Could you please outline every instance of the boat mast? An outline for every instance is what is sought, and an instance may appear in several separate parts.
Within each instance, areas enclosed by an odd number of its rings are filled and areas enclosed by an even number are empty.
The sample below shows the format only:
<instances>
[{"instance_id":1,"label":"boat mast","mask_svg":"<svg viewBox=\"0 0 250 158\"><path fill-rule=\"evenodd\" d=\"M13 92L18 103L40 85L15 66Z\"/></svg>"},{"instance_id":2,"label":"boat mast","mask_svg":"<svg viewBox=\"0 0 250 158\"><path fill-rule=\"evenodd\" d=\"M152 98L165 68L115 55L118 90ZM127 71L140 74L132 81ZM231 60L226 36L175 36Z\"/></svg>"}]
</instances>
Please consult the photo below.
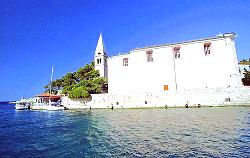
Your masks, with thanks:
<instances>
[{"instance_id":1,"label":"boat mast","mask_svg":"<svg viewBox=\"0 0 250 158\"><path fill-rule=\"evenodd\" d=\"M52 65L51 74L51 79L50 84L50 88L49 101L49 105L51 105L51 93L52 89L51 91L52 84L53 72L53 67Z\"/></svg>"}]
</instances>

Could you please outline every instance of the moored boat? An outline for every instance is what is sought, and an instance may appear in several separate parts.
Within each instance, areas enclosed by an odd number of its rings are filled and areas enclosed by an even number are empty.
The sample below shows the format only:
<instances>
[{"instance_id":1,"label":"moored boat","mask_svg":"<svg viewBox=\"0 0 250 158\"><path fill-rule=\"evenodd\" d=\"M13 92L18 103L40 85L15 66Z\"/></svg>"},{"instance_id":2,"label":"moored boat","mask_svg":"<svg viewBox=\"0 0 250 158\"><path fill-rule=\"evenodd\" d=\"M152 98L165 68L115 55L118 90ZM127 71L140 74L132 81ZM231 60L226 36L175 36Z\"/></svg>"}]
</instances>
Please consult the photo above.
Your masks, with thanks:
<instances>
[{"instance_id":1,"label":"moored boat","mask_svg":"<svg viewBox=\"0 0 250 158\"><path fill-rule=\"evenodd\" d=\"M36 95L35 99L34 97L34 101L35 101L31 107L32 110L49 110L53 111L60 110L64 110L64 108L65 107L61 106L61 97L60 95L56 95L52 94L51 87L52 80L53 74L53 68L52 66L51 76L50 89L49 93L45 93L38 95Z\"/></svg>"},{"instance_id":2,"label":"moored boat","mask_svg":"<svg viewBox=\"0 0 250 158\"><path fill-rule=\"evenodd\" d=\"M17 110L23 110L30 109L31 105L32 105L32 101L28 99L22 99L19 101L14 102L16 103L15 108Z\"/></svg>"},{"instance_id":3,"label":"moored boat","mask_svg":"<svg viewBox=\"0 0 250 158\"><path fill-rule=\"evenodd\" d=\"M52 111L59 110L64 110L64 108L65 107L61 106L61 97L60 95L56 95L48 93L44 93L42 94L36 95L35 99L34 97L34 101L35 101L31 107L32 110L54 110Z\"/></svg>"},{"instance_id":4,"label":"moored boat","mask_svg":"<svg viewBox=\"0 0 250 158\"><path fill-rule=\"evenodd\" d=\"M60 110L64 110L64 107L60 106L56 106L46 105L34 105L30 108L33 110L44 110L53 111Z\"/></svg>"}]
</instances>

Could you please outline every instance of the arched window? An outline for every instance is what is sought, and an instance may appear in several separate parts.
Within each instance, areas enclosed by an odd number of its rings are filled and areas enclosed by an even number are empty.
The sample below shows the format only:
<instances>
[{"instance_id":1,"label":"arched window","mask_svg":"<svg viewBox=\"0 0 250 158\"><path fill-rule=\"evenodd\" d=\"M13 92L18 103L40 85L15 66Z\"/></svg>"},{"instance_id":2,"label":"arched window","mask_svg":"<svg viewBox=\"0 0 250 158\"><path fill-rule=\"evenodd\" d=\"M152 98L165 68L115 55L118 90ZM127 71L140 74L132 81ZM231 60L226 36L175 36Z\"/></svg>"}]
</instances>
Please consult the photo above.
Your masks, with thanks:
<instances>
[{"instance_id":1,"label":"arched window","mask_svg":"<svg viewBox=\"0 0 250 158\"><path fill-rule=\"evenodd\" d=\"M128 66L128 58L123 58L123 66Z\"/></svg>"},{"instance_id":2,"label":"arched window","mask_svg":"<svg viewBox=\"0 0 250 158\"><path fill-rule=\"evenodd\" d=\"M180 47L174 47L173 49L174 57L175 59L179 59L180 57Z\"/></svg>"},{"instance_id":3,"label":"arched window","mask_svg":"<svg viewBox=\"0 0 250 158\"><path fill-rule=\"evenodd\" d=\"M101 59L97 59L97 64L101 64Z\"/></svg>"},{"instance_id":4,"label":"arched window","mask_svg":"<svg viewBox=\"0 0 250 158\"><path fill-rule=\"evenodd\" d=\"M147 62L153 62L153 51L151 49L150 51L146 51Z\"/></svg>"},{"instance_id":5,"label":"arched window","mask_svg":"<svg viewBox=\"0 0 250 158\"><path fill-rule=\"evenodd\" d=\"M204 43L204 50L205 56L207 56L211 54L211 43Z\"/></svg>"}]
</instances>

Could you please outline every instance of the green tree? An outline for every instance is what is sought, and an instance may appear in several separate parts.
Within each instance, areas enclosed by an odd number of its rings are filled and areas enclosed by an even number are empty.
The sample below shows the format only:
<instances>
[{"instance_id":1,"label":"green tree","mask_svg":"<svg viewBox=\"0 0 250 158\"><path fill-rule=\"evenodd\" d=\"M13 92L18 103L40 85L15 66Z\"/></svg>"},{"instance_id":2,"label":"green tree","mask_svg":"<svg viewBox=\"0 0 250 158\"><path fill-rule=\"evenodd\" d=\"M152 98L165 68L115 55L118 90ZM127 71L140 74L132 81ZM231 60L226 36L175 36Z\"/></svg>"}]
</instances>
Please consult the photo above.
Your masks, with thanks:
<instances>
[{"instance_id":1,"label":"green tree","mask_svg":"<svg viewBox=\"0 0 250 158\"><path fill-rule=\"evenodd\" d=\"M96 78L100 76L99 71L95 70L94 67L94 63L90 64L91 65L87 64L86 63L85 67L81 68L78 69L75 75L75 76L77 79L79 83L81 80L90 80Z\"/></svg>"},{"instance_id":2,"label":"green tree","mask_svg":"<svg viewBox=\"0 0 250 158\"><path fill-rule=\"evenodd\" d=\"M249 65L250 63L250 57L247 61L247 59L245 59L242 60L238 63L244 65Z\"/></svg>"},{"instance_id":3,"label":"green tree","mask_svg":"<svg viewBox=\"0 0 250 158\"><path fill-rule=\"evenodd\" d=\"M71 98L86 98L90 97L90 95L88 91L87 91L85 87L81 86L74 88L70 91L69 96Z\"/></svg>"},{"instance_id":4,"label":"green tree","mask_svg":"<svg viewBox=\"0 0 250 158\"><path fill-rule=\"evenodd\" d=\"M62 79L58 79L56 80L55 80L49 83L49 84L44 87L46 89L45 92L50 92L50 85L51 87L51 91L54 95L55 94L60 90L63 88L62 85Z\"/></svg>"},{"instance_id":5,"label":"green tree","mask_svg":"<svg viewBox=\"0 0 250 158\"><path fill-rule=\"evenodd\" d=\"M75 85L77 82L77 78L75 76L76 73L74 72L72 73L68 73L64 76L63 76L62 80L62 84L63 88L64 86L68 86Z\"/></svg>"},{"instance_id":6,"label":"green tree","mask_svg":"<svg viewBox=\"0 0 250 158\"><path fill-rule=\"evenodd\" d=\"M79 86L80 85L86 88L86 89L90 94L94 94L106 92L105 91L103 87L105 87L103 86L107 84L107 80L105 78L101 77L95 77L97 78L86 80L81 80L83 81L79 82Z\"/></svg>"},{"instance_id":7,"label":"green tree","mask_svg":"<svg viewBox=\"0 0 250 158\"><path fill-rule=\"evenodd\" d=\"M68 73L60 79L58 79L54 81L53 80L51 86L53 93L59 92L57 91L62 89L62 93L69 95L70 98L88 98L91 94L102 93L107 92L107 81L104 77L100 77L99 71L95 70L94 67L94 62L90 63L92 64L87 64L83 67L79 68L76 72L70 73ZM46 86L45 87L46 91L50 90L49 89L50 84Z\"/></svg>"},{"instance_id":8,"label":"green tree","mask_svg":"<svg viewBox=\"0 0 250 158\"><path fill-rule=\"evenodd\" d=\"M243 85L246 86L250 86L250 71L248 71L245 69L244 68L244 72L243 75L244 73L244 78L242 78Z\"/></svg>"}]
</instances>

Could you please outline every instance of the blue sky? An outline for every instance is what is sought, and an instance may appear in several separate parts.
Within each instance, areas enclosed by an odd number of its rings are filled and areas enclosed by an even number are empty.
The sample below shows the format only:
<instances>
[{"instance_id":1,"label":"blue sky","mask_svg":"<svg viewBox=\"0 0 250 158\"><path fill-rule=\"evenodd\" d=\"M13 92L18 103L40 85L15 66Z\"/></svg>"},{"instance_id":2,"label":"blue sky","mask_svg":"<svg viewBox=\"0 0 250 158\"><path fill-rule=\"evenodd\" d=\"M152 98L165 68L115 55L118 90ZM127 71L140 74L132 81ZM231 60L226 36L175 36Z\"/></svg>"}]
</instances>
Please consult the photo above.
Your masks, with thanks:
<instances>
[{"instance_id":1,"label":"blue sky","mask_svg":"<svg viewBox=\"0 0 250 158\"><path fill-rule=\"evenodd\" d=\"M106 1L88 0L0 0L0 94L0 101L9 100L15 100L21 97L31 97L42 92L50 79L51 66L54 65L54 78L58 78L69 72L75 71L80 67L92 61L99 33L103 33L104 42L110 56L139 47L183 41L208 37L212 37L220 33L230 32L234 32L239 36L236 40L236 46L238 59L250 58L250 46L249 42L250 32L250 1L242 0L218 0L214 1L210 0L144 0L110 0Z\"/></svg>"}]
</instances>

